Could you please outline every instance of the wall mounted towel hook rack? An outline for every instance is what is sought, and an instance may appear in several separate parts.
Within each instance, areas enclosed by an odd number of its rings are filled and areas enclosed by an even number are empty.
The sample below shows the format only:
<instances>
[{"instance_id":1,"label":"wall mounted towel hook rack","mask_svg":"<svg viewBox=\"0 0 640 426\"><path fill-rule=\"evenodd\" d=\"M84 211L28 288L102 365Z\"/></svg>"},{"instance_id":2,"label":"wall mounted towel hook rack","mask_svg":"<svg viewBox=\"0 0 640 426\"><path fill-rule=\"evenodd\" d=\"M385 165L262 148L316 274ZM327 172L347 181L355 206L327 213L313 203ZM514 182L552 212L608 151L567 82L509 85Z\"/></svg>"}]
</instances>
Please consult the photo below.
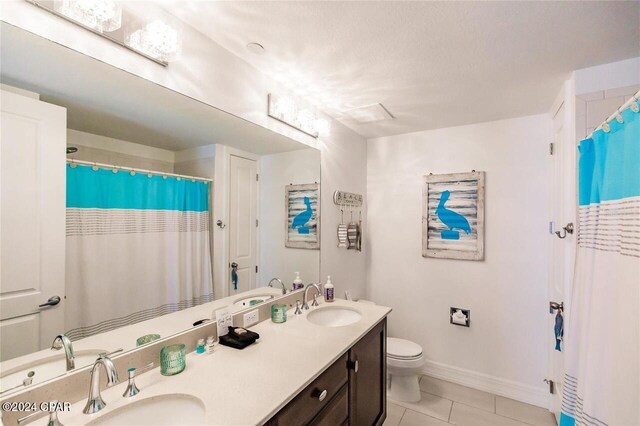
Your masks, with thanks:
<instances>
[{"instance_id":1,"label":"wall mounted towel hook rack","mask_svg":"<svg viewBox=\"0 0 640 426\"><path fill-rule=\"evenodd\" d=\"M562 239L566 238L567 234L573 234L574 232L574 225L573 223L569 223L561 229L565 232L561 233L560 231L555 231L556 236L561 239Z\"/></svg>"}]
</instances>

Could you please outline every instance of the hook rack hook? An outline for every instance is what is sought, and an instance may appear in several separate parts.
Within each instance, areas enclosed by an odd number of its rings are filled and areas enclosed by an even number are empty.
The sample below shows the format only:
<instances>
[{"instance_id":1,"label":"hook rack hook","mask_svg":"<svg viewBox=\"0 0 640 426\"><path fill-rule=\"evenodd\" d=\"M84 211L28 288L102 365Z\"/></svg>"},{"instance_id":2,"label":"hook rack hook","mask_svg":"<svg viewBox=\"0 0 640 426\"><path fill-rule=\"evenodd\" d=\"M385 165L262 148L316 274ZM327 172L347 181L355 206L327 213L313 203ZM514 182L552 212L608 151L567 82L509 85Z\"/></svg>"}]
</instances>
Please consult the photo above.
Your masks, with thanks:
<instances>
[{"instance_id":1,"label":"hook rack hook","mask_svg":"<svg viewBox=\"0 0 640 426\"><path fill-rule=\"evenodd\" d=\"M574 232L574 225L573 223L569 223L561 229L565 232L561 233L560 231L555 231L556 236L561 239L562 239L566 238L567 234L573 234Z\"/></svg>"}]
</instances>

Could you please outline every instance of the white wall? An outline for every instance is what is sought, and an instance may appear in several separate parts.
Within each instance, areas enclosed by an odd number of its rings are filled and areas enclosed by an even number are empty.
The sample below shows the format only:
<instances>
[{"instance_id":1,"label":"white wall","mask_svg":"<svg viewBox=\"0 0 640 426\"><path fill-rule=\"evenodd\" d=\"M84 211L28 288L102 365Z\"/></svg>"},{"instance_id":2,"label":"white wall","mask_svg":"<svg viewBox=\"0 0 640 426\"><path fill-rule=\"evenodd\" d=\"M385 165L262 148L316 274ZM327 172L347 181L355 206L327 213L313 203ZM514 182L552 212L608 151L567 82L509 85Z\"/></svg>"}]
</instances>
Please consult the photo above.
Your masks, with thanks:
<instances>
[{"instance_id":1,"label":"white wall","mask_svg":"<svg viewBox=\"0 0 640 426\"><path fill-rule=\"evenodd\" d=\"M363 247L362 252L337 247L337 227L341 221L340 208L333 203L333 196L335 189L364 195L364 205L362 213L363 229L367 228L367 144L364 138L358 136L345 126L334 121L332 131L331 138L322 141L321 173L322 177L321 186L321 222L321 282L326 282L327 275L331 275L336 297L344 298L344 290L350 290L354 299L364 298L368 284L366 274L366 260L368 249L367 241L369 235L363 234Z\"/></svg>"},{"instance_id":2,"label":"white wall","mask_svg":"<svg viewBox=\"0 0 640 426\"><path fill-rule=\"evenodd\" d=\"M66 157L69 158L106 164L144 169L163 172L174 173L174 152L144 145L71 129L67 129L67 146L73 146L78 148L77 152Z\"/></svg>"},{"instance_id":3,"label":"white wall","mask_svg":"<svg viewBox=\"0 0 640 426\"><path fill-rule=\"evenodd\" d=\"M321 276L331 275L338 295L342 295L345 289L351 289L354 297L362 297L365 293L365 254L336 248L336 228L339 223L339 210L332 205L332 193L338 189L364 194L366 190L366 140L327 115L332 127L330 136L317 140L271 118L266 115L267 94L271 92L287 94L286 90L276 82L192 28L185 25L183 33L183 49L180 60L165 68L154 63L113 43L65 21L24 1L15 0L10 2L0 2L2 20L112 65L268 128L309 146L321 148L322 157L322 185Z\"/></svg>"},{"instance_id":4,"label":"white wall","mask_svg":"<svg viewBox=\"0 0 640 426\"><path fill-rule=\"evenodd\" d=\"M369 251L368 274L368 298L393 308L389 321L389 335L413 340L421 345L428 360L427 371L437 370L449 374L451 380L466 376L467 384L543 405L547 394L542 382L547 371L547 340L552 334L547 328L548 301L547 292L548 190L546 186L550 119L547 114L368 140L367 187L368 206L367 247ZM472 261L426 258L421 257L421 183L422 175L472 171L486 171L485 214L485 261ZM453 306L471 309L471 328L449 325L449 309Z\"/></svg>"},{"instance_id":5,"label":"white wall","mask_svg":"<svg viewBox=\"0 0 640 426\"><path fill-rule=\"evenodd\" d=\"M294 271L300 272L303 283L318 282L320 278L320 251L305 249L285 247L285 186L292 184L303 184L320 182L320 151L311 148L283 153L263 156L259 160L259 233L260 237L259 246L259 286L266 286L271 278L278 277L282 279L286 286L290 288L295 277Z\"/></svg>"},{"instance_id":6,"label":"white wall","mask_svg":"<svg viewBox=\"0 0 640 426\"><path fill-rule=\"evenodd\" d=\"M574 73L576 95L580 95L597 91L618 88L640 84L640 57L625 60L577 70Z\"/></svg>"}]
</instances>

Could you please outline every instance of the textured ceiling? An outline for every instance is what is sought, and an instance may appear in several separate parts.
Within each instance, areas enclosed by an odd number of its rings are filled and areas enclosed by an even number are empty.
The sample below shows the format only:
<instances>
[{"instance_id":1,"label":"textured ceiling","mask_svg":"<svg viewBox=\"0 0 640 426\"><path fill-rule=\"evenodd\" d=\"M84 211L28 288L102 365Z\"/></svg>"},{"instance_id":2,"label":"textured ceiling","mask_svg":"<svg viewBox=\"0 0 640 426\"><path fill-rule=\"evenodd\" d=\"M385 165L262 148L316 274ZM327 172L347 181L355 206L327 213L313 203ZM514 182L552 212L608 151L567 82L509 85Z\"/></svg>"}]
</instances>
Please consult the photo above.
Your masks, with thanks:
<instances>
[{"instance_id":1,"label":"textured ceiling","mask_svg":"<svg viewBox=\"0 0 640 426\"><path fill-rule=\"evenodd\" d=\"M310 96L321 101L322 108L365 137L375 137L547 112L563 81L573 70L640 55L640 2L355 2L343 1L321 2L211 2L174 0L162 2L165 9L264 72L284 81L294 89L310 89ZM358 124L343 111L381 102L397 118L389 121ZM266 48L264 55L256 55L246 49L247 42L258 42Z\"/></svg>"}]
</instances>

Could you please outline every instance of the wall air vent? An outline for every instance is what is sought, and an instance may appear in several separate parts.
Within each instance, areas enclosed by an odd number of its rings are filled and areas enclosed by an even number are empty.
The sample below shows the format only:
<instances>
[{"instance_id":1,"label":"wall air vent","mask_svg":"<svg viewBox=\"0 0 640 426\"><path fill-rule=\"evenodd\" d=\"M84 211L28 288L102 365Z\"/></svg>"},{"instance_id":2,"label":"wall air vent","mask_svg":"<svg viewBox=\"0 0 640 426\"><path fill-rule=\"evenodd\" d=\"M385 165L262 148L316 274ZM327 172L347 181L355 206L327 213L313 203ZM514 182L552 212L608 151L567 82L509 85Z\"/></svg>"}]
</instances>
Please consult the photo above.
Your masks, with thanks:
<instances>
[{"instance_id":1,"label":"wall air vent","mask_svg":"<svg viewBox=\"0 0 640 426\"><path fill-rule=\"evenodd\" d=\"M394 119L394 117L381 103L374 104L360 107L345 111L345 114L349 116L359 123L368 123L377 121Z\"/></svg>"}]
</instances>

